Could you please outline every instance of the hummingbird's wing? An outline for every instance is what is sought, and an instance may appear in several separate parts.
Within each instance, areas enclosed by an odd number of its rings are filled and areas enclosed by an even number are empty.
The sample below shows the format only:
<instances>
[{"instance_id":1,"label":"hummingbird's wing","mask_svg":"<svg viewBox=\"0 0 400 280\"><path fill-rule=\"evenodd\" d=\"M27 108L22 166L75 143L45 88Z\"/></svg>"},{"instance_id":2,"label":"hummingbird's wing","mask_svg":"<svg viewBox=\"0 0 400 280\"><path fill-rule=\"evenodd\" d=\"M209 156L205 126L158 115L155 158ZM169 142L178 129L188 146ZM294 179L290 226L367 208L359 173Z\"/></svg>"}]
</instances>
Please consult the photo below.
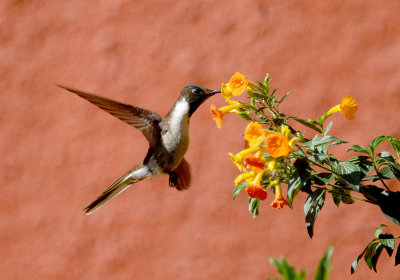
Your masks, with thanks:
<instances>
[{"instance_id":1,"label":"hummingbird's wing","mask_svg":"<svg viewBox=\"0 0 400 280\"><path fill-rule=\"evenodd\" d=\"M144 109L130 105L124 104L105 98L60 85L56 85L71 92L76 94L121 120L134 127L142 131L142 132L150 144L150 147L154 147L157 143L161 129L159 124L162 120L161 116L149 110Z\"/></svg>"},{"instance_id":2,"label":"hummingbird's wing","mask_svg":"<svg viewBox=\"0 0 400 280\"><path fill-rule=\"evenodd\" d=\"M84 209L87 216L92 213L98 209L102 206L107 202L119 194L126 189L132 184L144 179L151 177L151 174L146 166L143 165L143 162L141 162L127 172L116 181L108 188L94 201Z\"/></svg>"}]
</instances>

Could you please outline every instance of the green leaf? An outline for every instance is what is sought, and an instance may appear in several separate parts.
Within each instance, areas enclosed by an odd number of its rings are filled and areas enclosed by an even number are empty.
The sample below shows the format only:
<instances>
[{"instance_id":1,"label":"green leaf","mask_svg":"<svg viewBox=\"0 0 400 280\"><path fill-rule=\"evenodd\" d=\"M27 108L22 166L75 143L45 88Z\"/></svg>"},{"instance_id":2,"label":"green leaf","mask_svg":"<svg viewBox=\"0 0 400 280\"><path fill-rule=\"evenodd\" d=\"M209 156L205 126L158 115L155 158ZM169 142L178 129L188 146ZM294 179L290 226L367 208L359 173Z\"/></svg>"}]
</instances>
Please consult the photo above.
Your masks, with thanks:
<instances>
[{"instance_id":1,"label":"green leaf","mask_svg":"<svg viewBox=\"0 0 400 280\"><path fill-rule=\"evenodd\" d=\"M321 129L316 126L315 125L310 123L306 120L296 117L289 116L288 119L292 119L304 125L305 126L306 126L320 133L322 133Z\"/></svg>"},{"instance_id":2,"label":"green leaf","mask_svg":"<svg viewBox=\"0 0 400 280\"><path fill-rule=\"evenodd\" d=\"M383 227L387 227L387 225L383 224L381 224L380 227L375 229L375 237L378 238L380 234L381 236L383 229Z\"/></svg>"},{"instance_id":3,"label":"green leaf","mask_svg":"<svg viewBox=\"0 0 400 280\"><path fill-rule=\"evenodd\" d=\"M399 263L400 265L400 243L397 248L396 254L395 257L395 265L396 267Z\"/></svg>"},{"instance_id":4,"label":"green leaf","mask_svg":"<svg viewBox=\"0 0 400 280\"><path fill-rule=\"evenodd\" d=\"M311 149L312 149L317 146L326 144L331 142L338 141L343 141L338 138L333 136L325 136L321 137L317 135L313 138L313 139L302 144L305 146Z\"/></svg>"},{"instance_id":5,"label":"green leaf","mask_svg":"<svg viewBox=\"0 0 400 280\"><path fill-rule=\"evenodd\" d=\"M363 176L361 175L363 175L358 167L358 166L353 163L349 162L340 162L337 167L337 171L350 185L355 186L359 185L360 181Z\"/></svg>"},{"instance_id":6,"label":"green leaf","mask_svg":"<svg viewBox=\"0 0 400 280\"><path fill-rule=\"evenodd\" d=\"M336 186L338 187L332 187L332 191L330 192L336 206L339 207L341 201L346 204L353 204L354 202L354 200L350 197L351 191L352 190L349 190L340 185Z\"/></svg>"},{"instance_id":7,"label":"green leaf","mask_svg":"<svg viewBox=\"0 0 400 280\"><path fill-rule=\"evenodd\" d=\"M386 166L382 167L379 171L379 173L383 179L390 179L394 177L394 174L390 166Z\"/></svg>"},{"instance_id":8,"label":"green leaf","mask_svg":"<svg viewBox=\"0 0 400 280\"><path fill-rule=\"evenodd\" d=\"M377 247L379 246L383 249L382 245L374 240L368 245L364 256L364 259L366 263L370 269L374 269L376 271L374 267L376 267L376 262L374 259L375 254L376 256L377 251Z\"/></svg>"},{"instance_id":9,"label":"green leaf","mask_svg":"<svg viewBox=\"0 0 400 280\"><path fill-rule=\"evenodd\" d=\"M369 244L363 251L356 259L357 260L354 260L351 266L351 274L354 274L358 265L359 262L365 253L367 248L368 248Z\"/></svg>"},{"instance_id":10,"label":"green leaf","mask_svg":"<svg viewBox=\"0 0 400 280\"><path fill-rule=\"evenodd\" d=\"M398 164L390 164L390 166L392 169L392 171L397 180L399 180L400 182L400 165Z\"/></svg>"},{"instance_id":11,"label":"green leaf","mask_svg":"<svg viewBox=\"0 0 400 280\"><path fill-rule=\"evenodd\" d=\"M352 145L347 151L348 152L352 150L358 152L362 153L369 154L369 150L363 146L356 145Z\"/></svg>"},{"instance_id":12,"label":"green leaf","mask_svg":"<svg viewBox=\"0 0 400 280\"><path fill-rule=\"evenodd\" d=\"M300 192L301 185L301 181L300 176L299 176L297 171L293 171L295 172L290 177L288 183L288 193L287 200L289 204L289 205L292 209L292 205L294 197Z\"/></svg>"},{"instance_id":13,"label":"green leaf","mask_svg":"<svg viewBox=\"0 0 400 280\"><path fill-rule=\"evenodd\" d=\"M244 182L240 184L234 189L233 196L233 201L236 198L239 193L245 189L248 184L248 182Z\"/></svg>"},{"instance_id":14,"label":"green leaf","mask_svg":"<svg viewBox=\"0 0 400 280\"><path fill-rule=\"evenodd\" d=\"M375 272L377 272L376 266L379 258L384 247L382 244L378 244L376 248L375 254L372 256L371 261L372 267Z\"/></svg>"},{"instance_id":15,"label":"green leaf","mask_svg":"<svg viewBox=\"0 0 400 280\"><path fill-rule=\"evenodd\" d=\"M315 221L318 214L321 210L325 202L325 197L326 189L324 188L319 188L314 191L311 195L309 195L304 205L304 210L306 217L306 226L309 235L311 239L313 235L313 230Z\"/></svg>"},{"instance_id":16,"label":"green leaf","mask_svg":"<svg viewBox=\"0 0 400 280\"><path fill-rule=\"evenodd\" d=\"M383 233L385 234L381 234L378 236L379 240L386 250L389 256L392 256L392 254L394 250L395 244L395 240L393 235L389 233Z\"/></svg>"},{"instance_id":17,"label":"green leaf","mask_svg":"<svg viewBox=\"0 0 400 280\"><path fill-rule=\"evenodd\" d=\"M279 260L271 258L269 260L271 264L277 268L280 275L282 275L284 280L305 280L306 272L305 270L302 270L298 275L294 267L291 267L285 259L286 258L281 257L281 259Z\"/></svg>"},{"instance_id":18,"label":"green leaf","mask_svg":"<svg viewBox=\"0 0 400 280\"><path fill-rule=\"evenodd\" d=\"M257 198L253 198L249 197L249 212L253 214L253 217L257 217L259 214L259 208L260 200Z\"/></svg>"},{"instance_id":19,"label":"green leaf","mask_svg":"<svg viewBox=\"0 0 400 280\"><path fill-rule=\"evenodd\" d=\"M392 137L390 140L390 143L392 147L395 151L397 155L398 159L400 159L400 141L397 139Z\"/></svg>"},{"instance_id":20,"label":"green leaf","mask_svg":"<svg viewBox=\"0 0 400 280\"><path fill-rule=\"evenodd\" d=\"M333 247L331 246L326 252L322 259L321 259L317 268L316 274L314 279L317 280L328 280L331 268L331 259L333 252Z\"/></svg>"},{"instance_id":21,"label":"green leaf","mask_svg":"<svg viewBox=\"0 0 400 280\"><path fill-rule=\"evenodd\" d=\"M330 130L332 126L333 122L331 121L324 130L324 135L328 135L327 134Z\"/></svg>"},{"instance_id":22,"label":"green leaf","mask_svg":"<svg viewBox=\"0 0 400 280\"><path fill-rule=\"evenodd\" d=\"M391 138L390 136L380 136L376 137L376 138L372 140L370 147L372 147L373 151L375 151L378 146L384 141Z\"/></svg>"},{"instance_id":23,"label":"green leaf","mask_svg":"<svg viewBox=\"0 0 400 280\"><path fill-rule=\"evenodd\" d=\"M312 175L312 182L315 184L323 186L328 185L335 177L336 176L332 173L324 172L320 172L322 173L317 173Z\"/></svg>"},{"instance_id":24,"label":"green leaf","mask_svg":"<svg viewBox=\"0 0 400 280\"><path fill-rule=\"evenodd\" d=\"M361 178L363 178L373 170L373 163L370 157L368 156L356 156L349 159L348 162L355 164L358 168L361 173Z\"/></svg>"},{"instance_id":25,"label":"green leaf","mask_svg":"<svg viewBox=\"0 0 400 280\"><path fill-rule=\"evenodd\" d=\"M385 151L378 153L378 156L381 158L385 159L387 161L395 164L396 163L395 158L388 152Z\"/></svg>"}]
</instances>

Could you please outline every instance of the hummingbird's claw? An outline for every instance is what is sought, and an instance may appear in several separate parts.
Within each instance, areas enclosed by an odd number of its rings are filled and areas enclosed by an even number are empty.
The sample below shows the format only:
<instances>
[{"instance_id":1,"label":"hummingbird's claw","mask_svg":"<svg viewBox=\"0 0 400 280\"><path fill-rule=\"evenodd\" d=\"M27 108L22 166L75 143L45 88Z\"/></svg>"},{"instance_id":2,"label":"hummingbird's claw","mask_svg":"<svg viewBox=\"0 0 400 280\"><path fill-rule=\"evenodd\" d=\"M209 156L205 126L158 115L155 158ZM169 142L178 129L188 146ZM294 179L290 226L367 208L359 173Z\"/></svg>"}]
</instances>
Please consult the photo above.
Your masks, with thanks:
<instances>
[{"instance_id":1,"label":"hummingbird's claw","mask_svg":"<svg viewBox=\"0 0 400 280\"><path fill-rule=\"evenodd\" d=\"M177 186L178 176L177 172L173 171L169 173L169 185L170 187L174 187Z\"/></svg>"}]
</instances>

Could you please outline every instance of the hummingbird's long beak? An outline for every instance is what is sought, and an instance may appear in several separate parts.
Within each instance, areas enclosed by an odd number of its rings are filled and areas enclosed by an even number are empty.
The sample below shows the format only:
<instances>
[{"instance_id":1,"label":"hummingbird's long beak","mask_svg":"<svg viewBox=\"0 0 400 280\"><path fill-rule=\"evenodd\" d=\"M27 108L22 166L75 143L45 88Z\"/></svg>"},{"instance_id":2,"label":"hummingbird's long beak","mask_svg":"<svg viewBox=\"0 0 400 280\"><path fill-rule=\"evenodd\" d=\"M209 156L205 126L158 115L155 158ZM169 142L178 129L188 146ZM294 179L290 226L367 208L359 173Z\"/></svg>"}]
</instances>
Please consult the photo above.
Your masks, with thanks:
<instances>
[{"instance_id":1,"label":"hummingbird's long beak","mask_svg":"<svg viewBox=\"0 0 400 280\"><path fill-rule=\"evenodd\" d=\"M209 96L216 95L214 94L221 93L221 90L209 90L208 93Z\"/></svg>"}]
</instances>

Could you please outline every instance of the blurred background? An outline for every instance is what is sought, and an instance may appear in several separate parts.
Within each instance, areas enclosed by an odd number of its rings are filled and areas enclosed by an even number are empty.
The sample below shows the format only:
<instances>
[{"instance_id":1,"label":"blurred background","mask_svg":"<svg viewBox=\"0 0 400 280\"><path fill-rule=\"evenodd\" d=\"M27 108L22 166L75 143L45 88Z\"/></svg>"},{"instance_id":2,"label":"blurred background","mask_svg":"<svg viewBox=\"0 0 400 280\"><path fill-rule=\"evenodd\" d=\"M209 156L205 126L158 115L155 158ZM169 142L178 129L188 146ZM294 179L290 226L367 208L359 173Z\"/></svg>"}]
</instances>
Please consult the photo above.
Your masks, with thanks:
<instances>
[{"instance_id":1,"label":"blurred background","mask_svg":"<svg viewBox=\"0 0 400 280\"><path fill-rule=\"evenodd\" d=\"M217 90L237 70L252 80L262 80L268 71L272 76L272 87L279 87L278 96L293 90L292 94L282 106L283 112L304 118L316 118L340 101L345 94L352 94L359 104L356 120L348 121L338 113L331 117L334 123L331 133L354 144L367 145L374 137L384 134L400 138L398 111L400 107L400 42L399 1L358 1L354 0L302 2L298 1L122 1L17 1L5 0L0 2L0 153L1 194L0 199L0 279L261 279L278 276L268 259L285 256L291 265L308 270L311 280L320 257L330 245L334 245L332 279L350 279L350 265L373 237L374 229L382 223L388 224L390 231L399 235L399 228L383 216L377 207L358 203L337 208L329 198L316 222L313 240L308 237L304 220L303 204L307 196L299 195L292 209L278 210L270 207L272 195L261 205L260 216L254 220L248 210L247 195L242 194L232 202L233 180L239 173L226 154L243 149L243 133L246 123L234 115L228 115L219 131L209 113L209 105L224 106L222 97L211 98L195 113L191 121L191 143L186 158L191 163L193 182L189 191L180 192L168 187L168 176L140 182L90 216L85 216L82 209L145 155L148 145L142 134L83 100L55 86L58 83L152 110L165 116L184 86L193 83ZM398 279L399 268L394 266L394 259L383 253L376 275L362 262L351 279ZM347 146L336 150L339 157L348 159Z\"/></svg>"}]
</instances>

